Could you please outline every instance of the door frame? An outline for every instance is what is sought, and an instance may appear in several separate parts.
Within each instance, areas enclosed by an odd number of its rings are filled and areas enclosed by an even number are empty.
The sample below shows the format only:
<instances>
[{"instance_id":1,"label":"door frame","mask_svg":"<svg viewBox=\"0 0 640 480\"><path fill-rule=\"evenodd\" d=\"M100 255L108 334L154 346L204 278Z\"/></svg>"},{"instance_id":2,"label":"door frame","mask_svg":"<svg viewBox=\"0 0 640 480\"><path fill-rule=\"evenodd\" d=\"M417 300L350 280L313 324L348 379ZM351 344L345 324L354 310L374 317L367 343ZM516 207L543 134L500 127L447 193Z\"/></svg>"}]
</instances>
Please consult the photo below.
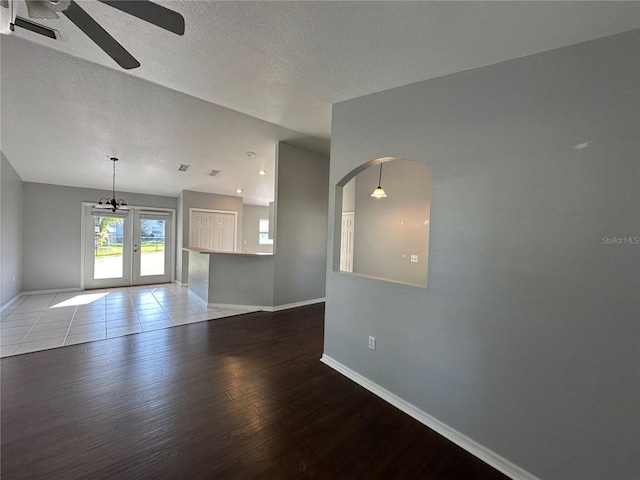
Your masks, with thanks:
<instances>
[{"instance_id":1,"label":"door frame","mask_svg":"<svg viewBox=\"0 0 640 480\"><path fill-rule=\"evenodd\" d=\"M129 210L135 210L168 212L172 223L171 228L165 231L165 236L170 234L171 236L170 265L170 283L175 282L176 254L176 233L177 229L176 210L172 208L129 205ZM95 202L81 202L80 210L81 222L80 249L80 286L81 290L85 290L86 258L85 243L87 240L87 217L90 216L90 209L95 206ZM129 284L124 286L134 286L133 269L133 258L130 263ZM132 228L129 238L129 243L128 248L133 249L133 235L134 229ZM113 288L111 287L96 287L99 288Z\"/></svg>"}]
</instances>

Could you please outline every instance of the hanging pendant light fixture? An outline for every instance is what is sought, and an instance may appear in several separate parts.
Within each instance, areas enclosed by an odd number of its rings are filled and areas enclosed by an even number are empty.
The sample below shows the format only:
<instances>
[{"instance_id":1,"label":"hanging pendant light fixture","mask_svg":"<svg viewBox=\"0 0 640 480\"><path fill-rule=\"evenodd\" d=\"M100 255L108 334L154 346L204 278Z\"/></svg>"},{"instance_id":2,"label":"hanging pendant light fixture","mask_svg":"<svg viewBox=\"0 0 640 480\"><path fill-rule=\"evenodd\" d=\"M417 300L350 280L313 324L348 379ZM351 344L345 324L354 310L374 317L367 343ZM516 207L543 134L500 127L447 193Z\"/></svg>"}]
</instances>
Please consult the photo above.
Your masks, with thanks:
<instances>
[{"instance_id":1,"label":"hanging pendant light fixture","mask_svg":"<svg viewBox=\"0 0 640 480\"><path fill-rule=\"evenodd\" d=\"M115 157L111 157L110 159L113 163L113 175L112 194L112 198L101 198L95 208L100 209L111 210L112 212L116 212L116 210L127 210L129 209L125 200L121 198L116 200L115 184L116 174L116 163L119 159Z\"/></svg>"},{"instance_id":2,"label":"hanging pendant light fixture","mask_svg":"<svg viewBox=\"0 0 640 480\"><path fill-rule=\"evenodd\" d=\"M381 186L382 165L382 163L380 163L380 169L378 187L375 189L371 195L371 197L376 198L386 198L387 196L384 190Z\"/></svg>"}]
</instances>

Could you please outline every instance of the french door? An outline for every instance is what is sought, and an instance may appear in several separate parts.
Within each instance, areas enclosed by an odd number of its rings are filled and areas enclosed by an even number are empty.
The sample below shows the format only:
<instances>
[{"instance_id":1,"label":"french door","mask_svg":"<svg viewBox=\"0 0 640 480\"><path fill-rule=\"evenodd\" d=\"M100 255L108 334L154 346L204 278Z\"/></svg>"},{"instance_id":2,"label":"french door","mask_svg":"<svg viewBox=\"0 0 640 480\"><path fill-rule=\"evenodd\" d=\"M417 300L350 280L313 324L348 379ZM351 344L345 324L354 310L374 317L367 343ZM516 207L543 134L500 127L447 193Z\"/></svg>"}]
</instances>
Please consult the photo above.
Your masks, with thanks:
<instances>
[{"instance_id":1,"label":"french door","mask_svg":"<svg viewBox=\"0 0 640 480\"><path fill-rule=\"evenodd\" d=\"M173 211L155 211L138 208L113 212L109 210L99 210L85 205L84 278L84 287L88 289L161 283L166 283L172 280L171 268L173 245Z\"/></svg>"}]
</instances>

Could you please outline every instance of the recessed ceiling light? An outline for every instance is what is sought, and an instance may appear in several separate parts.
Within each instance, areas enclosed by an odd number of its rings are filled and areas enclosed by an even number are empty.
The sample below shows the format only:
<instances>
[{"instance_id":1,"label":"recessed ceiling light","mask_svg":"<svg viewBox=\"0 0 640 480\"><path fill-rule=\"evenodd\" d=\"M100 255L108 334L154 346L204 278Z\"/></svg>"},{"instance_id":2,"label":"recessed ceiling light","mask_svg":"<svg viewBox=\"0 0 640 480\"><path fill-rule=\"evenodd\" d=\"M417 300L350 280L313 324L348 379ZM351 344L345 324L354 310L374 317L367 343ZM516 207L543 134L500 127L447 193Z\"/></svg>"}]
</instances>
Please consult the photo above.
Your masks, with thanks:
<instances>
[{"instance_id":1,"label":"recessed ceiling light","mask_svg":"<svg viewBox=\"0 0 640 480\"><path fill-rule=\"evenodd\" d=\"M191 165L185 164L180 164L178 171L184 172L187 171L190 166Z\"/></svg>"},{"instance_id":2,"label":"recessed ceiling light","mask_svg":"<svg viewBox=\"0 0 640 480\"><path fill-rule=\"evenodd\" d=\"M256 153L252 151L247 151L245 154L246 156L250 158L254 158L256 155Z\"/></svg>"},{"instance_id":3,"label":"recessed ceiling light","mask_svg":"<svg viewBox=\"0 0 640 480\"><path fill-rule=\"evenodd\" d=\"M236 188L236 192L238 193L242 193L243 191L243 189L241 188Z\"/></svg>"},{"instance_id":4,"label":"recessed ceiling light","mask_svg":"<svg viewBox=\"0 0 640 480\"><path fill-rule=\"evenodd\" d=\"M588 141L586 142L574 145L572 148L576 150L580 150L588 148L590 146L592 142L590 141Z\"/></svg>"},{"instance_id":5,"label":"recessed ceiling light","mask_svg":"<svg viewBox=\"0 0 640 480\"><path fill-rule=\"evenodd\" d=\"M263 169L259 169L257 173L262 176L266 175L267 171Z\"/></svg>"}]
</instances>

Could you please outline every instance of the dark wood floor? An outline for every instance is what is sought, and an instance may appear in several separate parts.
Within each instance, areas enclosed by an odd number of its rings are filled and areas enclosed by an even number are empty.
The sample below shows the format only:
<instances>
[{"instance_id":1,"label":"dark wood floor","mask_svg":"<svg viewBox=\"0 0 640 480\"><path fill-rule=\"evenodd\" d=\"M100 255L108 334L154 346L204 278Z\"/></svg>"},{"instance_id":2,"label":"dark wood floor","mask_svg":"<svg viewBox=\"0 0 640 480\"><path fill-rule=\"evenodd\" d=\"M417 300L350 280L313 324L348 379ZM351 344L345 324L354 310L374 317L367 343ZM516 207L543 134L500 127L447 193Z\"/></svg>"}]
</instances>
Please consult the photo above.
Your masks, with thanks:
<instances>
[{"instance_id":1,"label":"dark wood floor","mask_svg":"<svg viewBox=\"0 0 640 480\"><path fill-rule=\"evenodd\" d=\"M117 479L124 478L199 479L506 479L500 473L318 361L322 352L324 306L318 305L274 313L261 312L1 359L1 479Z\"/></svg>"}]
</instances>

